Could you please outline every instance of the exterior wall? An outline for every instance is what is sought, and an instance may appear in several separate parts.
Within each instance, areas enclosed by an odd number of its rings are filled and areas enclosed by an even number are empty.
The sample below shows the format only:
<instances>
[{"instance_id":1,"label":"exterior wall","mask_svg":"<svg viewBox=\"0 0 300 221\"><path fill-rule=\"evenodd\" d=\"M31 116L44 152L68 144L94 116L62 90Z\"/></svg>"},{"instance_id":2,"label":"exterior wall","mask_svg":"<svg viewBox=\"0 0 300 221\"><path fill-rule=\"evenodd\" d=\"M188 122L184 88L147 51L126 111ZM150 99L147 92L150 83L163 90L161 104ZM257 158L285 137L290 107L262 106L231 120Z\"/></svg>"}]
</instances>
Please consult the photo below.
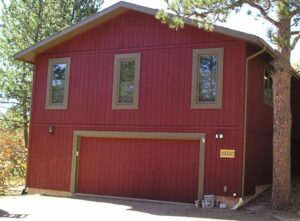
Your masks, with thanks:
<instances>
[{"instance_id":1,"label":"exterior wall","mask_svg":"<svg viewBox=\"0 0 300 221\"><path fill-rule=\"evenodd\" d=\"M263 90L264 68L264 63L268 58L261 55L249 61L248 84L247 118L246 152L245 159L245 187L244 194L246 195L255 194L255 185L270 184L272 179L272 148L273 108L269 105L265 104L263 100ZM248 56L249 56L257 52L248 46Z\"/></svg>"},{"instance_id":2,"label":"exterior wall","mask_svg":"<svg viewBox=\"0 0 300 221\"><path fill-rule=\"evenodd\" d=\"M151 16L129 11L112 20L82 34L42 54L37 57L33 96L28 184L32 188L42 188L69 191L70 185L72 134L73 130L133 131L197 132L206 134L205 179L204 193L211 193L231 196L236 192L238 196L242 193L243 117L245 43L241 41L218 34L204 32L193 27L187 26L183 30L175 31L161 24ZM192 50L196 48L211 48L224 47L223 108L218 110L191 109ZM141 53L141 63L139 101L139 108L135 110L112 110L113 63L115 54L137 52ZM71 57L71 65L68 110L45 110L45 104L48 58ZM236 149L236 159L221 159L218 154L221 148ZM216 140L214 134L218 132L224 132L224 140ZM49 125L54 125L56 134L50 135L47 130ZM223 193L224 186L228 186L228 193Z\"/></svg>"}]
</instances>

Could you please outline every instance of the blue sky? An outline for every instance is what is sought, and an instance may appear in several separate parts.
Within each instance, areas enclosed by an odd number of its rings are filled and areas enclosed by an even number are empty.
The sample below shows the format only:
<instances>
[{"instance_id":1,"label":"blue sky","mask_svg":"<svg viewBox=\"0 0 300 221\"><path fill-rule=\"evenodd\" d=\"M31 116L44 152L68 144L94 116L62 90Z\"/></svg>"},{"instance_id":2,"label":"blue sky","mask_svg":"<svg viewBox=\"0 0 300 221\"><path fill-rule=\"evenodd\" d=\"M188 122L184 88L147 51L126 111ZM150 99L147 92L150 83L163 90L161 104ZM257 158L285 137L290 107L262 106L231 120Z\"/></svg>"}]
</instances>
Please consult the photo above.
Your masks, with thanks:
<instances>
[{"instance_id":1,"label":"blue sky","mask_svg":"<svg viewBox=\"0 0 300 221\"><path fill-rule=\"evenodd\" d=\"M246 7L243 7L241 11L239 13L235 14L235 13L231 15L226 23L219 24L219 25L240 31L256 35L260 37L265 39L266 41L270 43L268 38L266 34L266 31L268 27L268 23L264 23L263 19L256 20L255 21L254 16L248 16L246 12L250 9ZM160 9L165 7L165 3L161 0L127 0L125 1L153 8ZM291 63L300 63L300 41L297 46L292 53ZM120 1L118 0L104 0L104 4L102 5L102 9L103 9L112 5ZM253 11L253 15L257 14L255 13L257 12Z\"/></svg>"}]
</instances>

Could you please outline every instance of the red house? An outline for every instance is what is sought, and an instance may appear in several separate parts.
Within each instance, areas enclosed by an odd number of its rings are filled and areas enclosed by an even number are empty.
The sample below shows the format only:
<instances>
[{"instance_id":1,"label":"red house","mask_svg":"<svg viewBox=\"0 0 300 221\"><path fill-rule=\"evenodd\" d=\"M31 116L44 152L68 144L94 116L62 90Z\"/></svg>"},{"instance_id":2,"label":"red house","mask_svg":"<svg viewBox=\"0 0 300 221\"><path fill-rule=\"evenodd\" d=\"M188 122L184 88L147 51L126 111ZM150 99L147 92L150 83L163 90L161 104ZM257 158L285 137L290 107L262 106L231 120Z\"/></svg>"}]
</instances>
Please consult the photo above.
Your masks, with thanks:
<instances>
[{"instance_id":1,"label":"red house","mask_svg":"<svg viewBox=\"0 0 300 221\"><path fill-rule=\"evenodd\" d=\"M274 53L265 41L258 37L221 27L216 27L214 32L206 32L196 27L192 21L188 22L183 30L173 31L155 19L156 10L127 3L120 2L36 44L17 54L15 58L35 65L32 101L27 185L30 192L36 192L59 195L88 194L190 203L202 198L204 194L213 194L220 200L235 202L239 198L255 194L257 186L271 184L272 174L272 112L271 69L269 65ZM299 150L299 129L294 123L294 150ZM294 88L300 89L298 84L294 81ZM294 104L293 111L297 111Z\"/></svg>"}]
</instances>

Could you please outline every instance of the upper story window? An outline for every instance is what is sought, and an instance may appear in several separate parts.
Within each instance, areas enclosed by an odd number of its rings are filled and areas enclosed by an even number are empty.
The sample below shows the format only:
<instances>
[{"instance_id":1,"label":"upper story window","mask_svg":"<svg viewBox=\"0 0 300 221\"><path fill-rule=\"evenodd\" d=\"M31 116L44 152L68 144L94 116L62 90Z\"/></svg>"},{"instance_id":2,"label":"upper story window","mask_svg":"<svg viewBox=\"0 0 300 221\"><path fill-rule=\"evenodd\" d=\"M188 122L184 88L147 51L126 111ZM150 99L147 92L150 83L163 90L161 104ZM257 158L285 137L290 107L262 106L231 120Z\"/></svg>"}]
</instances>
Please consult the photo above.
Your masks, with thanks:
<instances>
[{"instance_id":1,"label":"upper story window","mask_svg":"<svg viewBox=\"0 0 300 221\"><path fill-rule=\"evenodd\" d=\"M193 62L192 85L191 108L202 108L213 109L222 108L222 104L223 70L223 48L212 48L208 49L193 49Z\"/></svg>"},{"instance_id":2,"label":"upper story window","mask_svg":"<svg viewBox=\"0 0 300 221\"><path fill-rule=\"evenodd\" d=\"M58 58L56 59L49 59L48 66L47 90L46 93L46 109L67 109L68 101L68 93L69 83L70 67L71 59L69 58Z\"/></svg>"},{"instance_id":3,"label":"upper story window","mask_svg":"<svg viewBox=\"0 0 300 221\"><path fill-rule=\"evenodd\" d=\"M139 84L140 64L140 53L133 53L131 54L119 54L115 55L114 62L114 73L113 86L112 109L137 109L138 107Z\"/></svg>"},{"instance_id":4,"label":"upper story window","mask_svg":"<svg viewBox=\"0 0 300 221\"><path fill-rule=\"evenodd\" d=\"M272 106L273 100L272 83L272 77L271 79L272 70L270 66L271 65L265 64L264 71L264 76L263 93L263 100L265 104Z\"/></svg>"}]
</instances>

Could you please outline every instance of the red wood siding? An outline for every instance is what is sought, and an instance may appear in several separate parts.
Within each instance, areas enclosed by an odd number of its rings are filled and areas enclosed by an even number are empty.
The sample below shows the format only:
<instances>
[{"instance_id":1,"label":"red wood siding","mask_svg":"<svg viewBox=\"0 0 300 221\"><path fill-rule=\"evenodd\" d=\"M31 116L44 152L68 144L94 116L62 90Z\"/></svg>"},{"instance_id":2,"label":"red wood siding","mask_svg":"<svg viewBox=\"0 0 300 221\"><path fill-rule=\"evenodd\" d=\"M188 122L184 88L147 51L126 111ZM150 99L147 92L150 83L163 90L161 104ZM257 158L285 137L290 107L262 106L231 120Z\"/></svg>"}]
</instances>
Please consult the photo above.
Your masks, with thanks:
<instances>
[{"instance_id":1,"label":"red wood siding","mask_svg":"<svg viewBox=\"0 0 300 221\"><path fill-rule=\"evenodd\" d=\"M31 145L29 182L31 187L47 188L46 181L49 181L48 188L69 190L70 156L72 145L71 135L73 130L158 131L175 132L195 132L206 133L205 193L213 193L223 195L241 194L243 143L243 115L245 42L214 33L210 33L188 26L184 29L179 31L172 30L162 25L151 16L129 11L112 20L82 34L42 54L37 57L33 96ZM224 55L223 108L218 110L190 109L192 69L192 50L196 48L208 48L211 47L224 47ZM139 105L138 110L112 110L113 59L115 54L130 52L141 52L141 63ZM45 101L48 58L71 57L71 64L69 98L68 110L45 110ZM219 152L221 148L236 149L236 159L220 159ZM45 164L54 162L51 156L60 156L62 161L58 164L53 163L51 168L35 168L41 158ZM57 130L54 136L49 135L47 131L48 125L54 125ZM226 137L222 141L214 138L216 132L223 132ZM228 193L223 193L224 185L228 185Z\"/></svg>"},{"instance_id":2,"label":"red wood siding","mask_svg":"<svg viewBox=\"0 0 300 221\"><path fill-rule=\"evenodd\" d=\"M263 103L263 85L264 63L265 59L262 55L251 60L249 64L248 91L247 114L247 132L246 149L245 182L245 195L255 194L255 185L270 184L272 179L272 140L273 108ZM248 55L255 53L249 50Z\"/></svg>"},{"instance_id":3,"label":"red wood siding","mask_svg":"<svg viewBox=\"0 0 300 221\"><path fill-rule=\"evenodd\" d=\"M78 187L77 192L104 195L129 197L160 200L184 202L193 203L198 197L199 141L157 140L133 139L113 139L81 138L78 183Z\"/></svg>"},{"instance_id":4,"label":"red wood siding","mask_svg":"<svg viewBox=\"0 0 300 221\"><path fill-rule=\"evenodd\" d=\"M32 188L50 189L57 190L65 191L69 191L70 187L70 179L72 148L72 130L69 128L59 127L55 128L55 135L51 135L47 132L48 128L46 127L37 127L33 126L31 129L30 154L28 166L29 166L28 181L28 186Z\"/></svg>"}]
</instances>

